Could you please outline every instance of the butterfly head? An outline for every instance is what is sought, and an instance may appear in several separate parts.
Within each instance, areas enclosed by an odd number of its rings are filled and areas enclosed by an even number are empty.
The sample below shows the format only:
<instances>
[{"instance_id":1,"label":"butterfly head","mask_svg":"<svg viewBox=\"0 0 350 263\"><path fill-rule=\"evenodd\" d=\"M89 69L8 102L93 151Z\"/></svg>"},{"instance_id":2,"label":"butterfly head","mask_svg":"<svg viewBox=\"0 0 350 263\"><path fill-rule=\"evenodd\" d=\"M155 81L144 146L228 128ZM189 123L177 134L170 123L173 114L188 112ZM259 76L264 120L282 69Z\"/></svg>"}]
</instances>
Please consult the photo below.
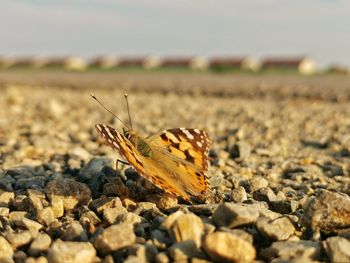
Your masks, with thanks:
<instances>
[{"instance_id":1,"label":"butterfly head","mask_svg":"<svg viewBox=\"0 0 350 263\"><path fill-rule=\"evenodd\" d=\"M131 129L127 129L123 128L123 132L125 137L129 140L130 140L134 137L136 136L136 132L135 131Z\"/></svg>"}]
</instances>

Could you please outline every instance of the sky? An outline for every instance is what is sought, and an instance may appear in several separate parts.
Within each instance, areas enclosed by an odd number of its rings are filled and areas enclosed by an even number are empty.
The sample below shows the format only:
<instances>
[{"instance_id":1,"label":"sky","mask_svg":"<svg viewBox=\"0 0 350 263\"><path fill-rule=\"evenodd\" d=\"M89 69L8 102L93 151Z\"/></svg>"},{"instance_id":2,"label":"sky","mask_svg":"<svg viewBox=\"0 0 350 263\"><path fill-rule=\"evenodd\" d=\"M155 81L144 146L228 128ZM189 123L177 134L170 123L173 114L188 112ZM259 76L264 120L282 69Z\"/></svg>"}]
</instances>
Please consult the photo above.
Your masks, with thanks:
<instances>
[{"instance_id":1,"label":"sky","mask_svg":"<svg viewBox=\"0 0 350 263\"><path fill-rule=\"evenodd\" d=\"M332 64L350 66L350 0L221 0L217 1L203 0L180 0L174 1L156 0L0 0L0 55L78 55L87 57L100 54L123 55L200 55L204 56L227 55L237 56L248 55L258 58L274 55L286 56L309 55L321 66Z\"/></svg>"}]
</instances>

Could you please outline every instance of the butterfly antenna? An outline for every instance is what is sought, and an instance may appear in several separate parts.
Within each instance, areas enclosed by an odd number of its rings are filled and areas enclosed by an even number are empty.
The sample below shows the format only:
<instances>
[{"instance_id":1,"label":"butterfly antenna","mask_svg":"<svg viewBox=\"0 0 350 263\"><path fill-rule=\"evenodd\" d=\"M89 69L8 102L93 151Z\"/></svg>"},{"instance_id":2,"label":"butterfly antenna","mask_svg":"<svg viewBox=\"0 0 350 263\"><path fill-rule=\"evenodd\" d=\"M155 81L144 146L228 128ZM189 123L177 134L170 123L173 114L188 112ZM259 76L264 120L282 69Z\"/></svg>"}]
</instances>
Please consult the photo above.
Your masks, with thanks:
<instances>
[{"instance_id":1,"label":"butterfly antenna","mask_svg":"<svg viewBox=\"0 0 350 263\"><path fill-rule=\"evenodd\" d=\"M95 100L107 111L111 114L122 123L127 127L129 128L129 126L117 116L110 110L106 107L98 100L94 94L91 94L91 97Z\"/></svg>"},{"instance_id":2,"label":"butterfly antenna","mask_svg":"<svg viewBox=\"0 0 350 263\"><path fill-rule=\"evenodd\" d=\"M126 92L124 96L126 101L128 114L129 118L129 121L131 129L132 131L132 123L130 113L128 100L128 96Z\"/></svg>"}]
</instances>

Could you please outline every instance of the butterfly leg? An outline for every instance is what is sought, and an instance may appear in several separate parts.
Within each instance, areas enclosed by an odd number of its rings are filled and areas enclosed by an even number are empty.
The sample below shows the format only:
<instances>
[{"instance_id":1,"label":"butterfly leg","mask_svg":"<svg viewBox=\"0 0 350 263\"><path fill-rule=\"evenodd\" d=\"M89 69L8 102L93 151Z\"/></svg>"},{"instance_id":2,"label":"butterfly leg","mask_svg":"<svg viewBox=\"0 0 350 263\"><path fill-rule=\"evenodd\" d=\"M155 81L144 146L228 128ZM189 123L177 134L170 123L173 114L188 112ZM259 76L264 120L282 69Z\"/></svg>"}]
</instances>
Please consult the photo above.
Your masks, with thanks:
<instances>
[{"instance_id":1,"label":"butterfly leg","mask_svg":"<svg viewBox=\"0 0 350 263\"><path fill-rule=\"evenodd\" d=\"M116 162L116 169L118 172L118 163L122 163L123 164L128 165L130 164L126 162L119 159L117 159Z\"/></svg>"}]
</instances>

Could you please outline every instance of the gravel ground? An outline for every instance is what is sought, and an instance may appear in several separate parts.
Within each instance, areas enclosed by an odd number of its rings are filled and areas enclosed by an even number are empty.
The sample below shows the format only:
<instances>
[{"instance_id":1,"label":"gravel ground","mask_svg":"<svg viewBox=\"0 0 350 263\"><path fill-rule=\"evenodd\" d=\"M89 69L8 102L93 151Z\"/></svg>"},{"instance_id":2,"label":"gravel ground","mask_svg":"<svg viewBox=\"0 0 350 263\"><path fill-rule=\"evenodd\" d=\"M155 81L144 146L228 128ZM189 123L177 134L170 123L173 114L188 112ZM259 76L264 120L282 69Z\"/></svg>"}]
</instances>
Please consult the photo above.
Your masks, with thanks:
<instances>
[{"instance_id":1,"label":"gravel ground","mask_svg":"<svg viewBox=\"0 0 350 263\"><path fill-rule=\"evenodd\" d=\"M189 91L192 84L183 90L145 89L121 85L112 89L108 86L80 86L82 82L64 80L60 86L41 80L35 80L27 85L0 76L0 111L0 262L189 262L334 262L350 262L350 256L350 134L350 102L341 96L346 84L340 90L311 88L316 96L304 96L297 92L293 81L286 81L283 92L276 96L270 91L265 94L251 92L254 96L238 93L226 97L217 93ZM94 123L107 123L121 129L121 125L89 97L92 91L122 119L128 118L122 94L128 90L134 127L142 134L147 135L167 128L182 127L205 129L214 141L210 152L211 164L208 173L213 194L219 202L213 203L187 205L167 195L140 177L127 166L121 166L119 171L114 170L114 159L120 158L119 154L103 144L94 128ZM192 79L189 83L197 83L198 91L206 90L201 83ZM156 80L141 84L151 86ZM332 96L324 95L331 90Z\"/></svg>"}]
</instances>

